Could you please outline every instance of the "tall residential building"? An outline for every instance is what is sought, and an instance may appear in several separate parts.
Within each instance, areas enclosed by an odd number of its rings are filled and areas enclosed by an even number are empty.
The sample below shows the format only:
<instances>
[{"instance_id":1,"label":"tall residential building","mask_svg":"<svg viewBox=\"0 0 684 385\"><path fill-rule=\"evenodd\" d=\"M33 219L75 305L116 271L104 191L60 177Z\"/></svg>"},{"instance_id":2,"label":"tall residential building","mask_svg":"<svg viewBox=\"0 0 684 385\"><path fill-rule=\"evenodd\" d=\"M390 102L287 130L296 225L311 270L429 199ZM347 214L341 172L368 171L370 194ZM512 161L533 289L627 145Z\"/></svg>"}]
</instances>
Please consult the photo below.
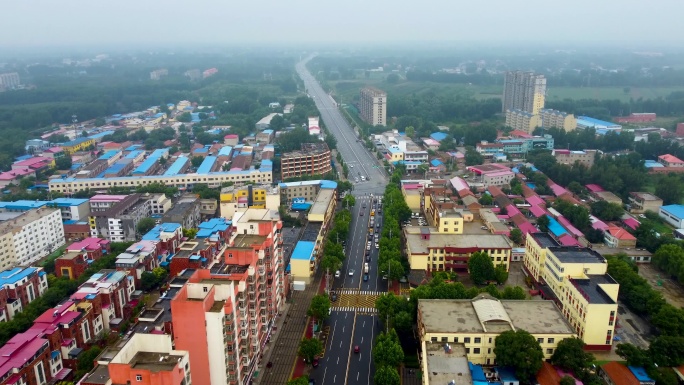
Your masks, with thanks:
<instances>
[{"instance_id":1,"label":"tall residential building","mask_svg":"<svg viewBox=\"0 0 684 385\"><path fill-rule=\"evenodd\" d=\"M183 272L180 276L187 282L177 293L171 301L171 308L175 348L189 351L192 368L191 380L196 384L217 384L242 385L249 384L258 364L261 353L270 336L275 319L283 304L285 294L284 269L281 257L282 244L281 235L282 224L277 211L265 209L250 209L235 214L230 242L225 246L221 260L207 269Z\"/></svg>"},{"instance_id":2,"label":"tall residential building","mask_svg":"<svg viewBox=\"0 0 684 385\"><path fill-rule=\"evenodd\" d=\"M301 151L295 151L282 154L281 161L281 171L283 179L295 177L299 177L305 175L324 175L332 172L331 151L325 143L320 142L318 143L301 143Z\"/></svg>"},{"instance_id":3,"label":"tall residential building","mask_svg":"<svg viewBox=\"0 0 684 385\"><path fill-rule=\"evenodd\" d=\"M534 115L538 114L540 110L544 108L546 89L546 78L542 75L537 75L532 72L516 71L510 71L505 74L503 97L502 102L502 112L519 109L530 113Z\"/></svg>"},{"instance_id":4,"label":"tall residential building","mask_svg":"<svg viewBox=\"0 0 684 385\"><path fill-rule=\"evenodd\" d=\"M11 212L0 208L0 269L5 269L20 265L29 265L54 251L65 243L64 230L62 224L62 217L59 209L43 207L22 212Z\"/></svg>"},{"instance_id":5,"label":"tall residential building","mask_svg":"<svg viewBox=\"0 0 684 385\"><path fill-rule=\"evenodd\" d=\"M18 87L21 83L19 74L16 71L11 73L6 73L0 74L0 90L12 89Z\"/></svg>"},{"instance_id":6,"label":"tall residential building","mask_svg":"<svg viewBox=\"0 0 684 385\"><path fill-rule=\"evenodd\" d=\"M177 385L181 384L192 385L189 355L187 351L174 350L171 336L163 334L150 334L136 333L114 346L106 348L97 359L97 366L79 383L83 385L121 384L138 384Z\"/></svg>"},{"instance_id":7,"label":"tall residential building","mask_svg":"<svg viewBox=\"0 0 684 385\"><path fill-rule=\"evenodd\" d=\"M387 122L386 118L387 100L387 95L384 91L371 87L365 87L360 92L360 113L363 120L373 126L386 126Z\"/></svg>"},{"instance_id":8,"label":"tall residential building","mask_svg":"<svg viewBox=\"0 0 684 385\"><path fill-rule=\"evenodd\" d=\"M619 285L607 272L607 260L596 251L586 248L560 246L554 238L546 233L530 233L527 237L524 261L524 268L540 290L543 297L554 301L577 334L591 350L611 350L617 318Z\"/></svg>"}]
</instances>

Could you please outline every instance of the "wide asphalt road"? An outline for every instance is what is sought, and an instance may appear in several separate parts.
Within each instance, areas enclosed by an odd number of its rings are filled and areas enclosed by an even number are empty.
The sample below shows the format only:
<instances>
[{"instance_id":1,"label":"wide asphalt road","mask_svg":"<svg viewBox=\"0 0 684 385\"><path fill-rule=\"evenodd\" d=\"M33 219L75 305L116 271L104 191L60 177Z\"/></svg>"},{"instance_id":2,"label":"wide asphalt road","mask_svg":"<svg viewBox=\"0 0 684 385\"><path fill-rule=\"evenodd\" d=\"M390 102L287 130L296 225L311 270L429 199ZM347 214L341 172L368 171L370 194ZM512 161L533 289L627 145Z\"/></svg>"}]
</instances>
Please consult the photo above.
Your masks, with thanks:
<instances>
[{"instance_id":1,"label":"wide asphalt road","mask_svg":"<svg viewBox=\"0 0 684 385\"><path fill-rule=\"evenodd\" d=\"M314 56L310 56L296 65L297 73L304 82L308 94L313 98L325 125L337 140L337 147L349 169L349 179L353 181L356 177L360 181L354 186L355 195L367 193L382 194L387 182L385 171L379 167L377 159L366 149L349 124L338 109L336 101L322 89L320 85L307 69L305 64ZM361 181L361 176L369 178L366 182Z\"/></svg>"},{"instance_id":2,"label":"wide asphalt road","mask_svg":"<svg viewBox=\"0 0 684 385\"><path fill-rule=\"evenodd\" d=\"M319 361L319 367L313 370L310 376L319 384L371 384L374 371L372 356L373 339L379 334L380 328L374 308L374 299L386 290L386 282L378 270L374 235L370 235L369 224L371 210L376 208L377 197L382 195L387 182L383 169L377 167L377 161L359 141L352 129L339 111L336 103L320 86L305 66L309 58L297 64L297 72L304 81L308 93L314 100L321 114L322 119L328 129L336 138L338 150L349 167L351 181L356 177L360 180L354 186L355 206L351 208L352 220L345 250L346 258L340 271L340 276L333 281L333 287L337 295L337 301L333 302L331 315L323 329L327 336L324 356ZM367 241L371 240L370 262L366 262ZM365 263L369 263L368 280L363 280ZM383 223L382 216L376 212L373 221ZM382 227L373 226L373 231L381 231ZM359 353L354 353L354 346L359 346ZM361 174L370 180L361 181Z\"/></svg>"}]
</instances>

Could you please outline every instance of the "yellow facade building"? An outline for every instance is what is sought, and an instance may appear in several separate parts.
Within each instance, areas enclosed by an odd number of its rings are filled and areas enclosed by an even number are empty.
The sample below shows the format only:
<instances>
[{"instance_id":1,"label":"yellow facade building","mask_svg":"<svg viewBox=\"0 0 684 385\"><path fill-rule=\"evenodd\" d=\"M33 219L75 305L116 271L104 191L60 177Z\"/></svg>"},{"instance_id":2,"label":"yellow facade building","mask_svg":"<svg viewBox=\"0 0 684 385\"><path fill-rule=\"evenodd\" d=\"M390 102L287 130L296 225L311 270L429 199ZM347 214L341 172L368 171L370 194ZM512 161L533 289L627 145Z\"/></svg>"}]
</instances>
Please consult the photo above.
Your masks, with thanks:
<instances>
[{"instance_id":1,"label":"yellow facade building","mask_svg":"<svg viewBox=\"0 0 684 385\"><path fill-rule=\"evenodd\" d=\"M506 110L506 116L505 125L512 128L512 129L532 133L536 127L541 126L541 122L540 115L528 112L521 110Z\"/></svg>"},{"instance_id":2,"label":"yellow facade building","mask_svg":"<svg viewBox=\"0 0 684 385\"><path fill-rule=\"evenodd\" d=\"M280 188L268 185L258 185L236 186L225 187L221 189L220 200L220 215L225 218L232 218L235 212L245 211L249 208L260 209L268 209L277 211L280 205Z\"/></svg>"},{"instance_id":3,"label":"yellow facade building","mask_svg":"<svg viewBox=\"0 0 684 385\"><path fill-rule=\"evenodd\" d=\"M424 352L430 349L429 345L451 345L464 347L467 359L474 364L496 365L496 357L494 353L496 336L507 331L525 330L534 336L541 346L545 359L550 359L561 340L576 336L573 330L554 303L550 301L538 300L498 300L485 293L471 300L433 299L422 299L418 301L418 315L417 325ZM430 373L426 354L422 354L423 360L422 364L424 373Z\"/></svg>"},{"instance_id":4,"label":"yellow facade building","mask_svg":"<svg viewBox=\"0 0 684 385\"><path fill-rule=\"evenodd\" d=\"M527 236L524 264L526 271L538 285L544 297L554 301L575 331L591 350L611 350L617 316L617 304L619 285L607 272L607 260L593 249L560 246L558 242L547 233L532 233Z\"/></svg>"},{"instance_id":5,"label":"yellow facade building","mask_svg":"<svg viewBox=\"0 0 684 385\"><path fill-rule=\"evenodd\" d=\"M542 109L539 114L540 116L540 125L545 128L549 128L553 127L557 128L561 128L567 132L572 131L577 128L577 119L573 114L569 114L565 112L560 111L551 109Z\"/></svg>"},{"instance_id":6,"label":"yellow facade building","mask_svg":"<svg viewBox=\"0 0 684 385\"><path fill-rule=\"evenodd\" d=\"M76 152L85 150L92 146L96 143L94 139L82 137L81 138L77 138L73 140L60 145L65 154L70 155Z\"/></svg>"},{"instance_id":7,"label":"yellow facade building","mask_svg":"<svg viewBox=\"0 0 684 385\"><path fill-rule=\"evenodd\" d=\"M471 234L441 233L435 232L434 228L422 227L408 227L404 228L405 250L412 270L465 272L468 268L468 261L471 255L476 252L487 252L495 266L503 264L508 271L511 258L512 247L506 236L498 234Z\"/></svg>"}]
</instances>

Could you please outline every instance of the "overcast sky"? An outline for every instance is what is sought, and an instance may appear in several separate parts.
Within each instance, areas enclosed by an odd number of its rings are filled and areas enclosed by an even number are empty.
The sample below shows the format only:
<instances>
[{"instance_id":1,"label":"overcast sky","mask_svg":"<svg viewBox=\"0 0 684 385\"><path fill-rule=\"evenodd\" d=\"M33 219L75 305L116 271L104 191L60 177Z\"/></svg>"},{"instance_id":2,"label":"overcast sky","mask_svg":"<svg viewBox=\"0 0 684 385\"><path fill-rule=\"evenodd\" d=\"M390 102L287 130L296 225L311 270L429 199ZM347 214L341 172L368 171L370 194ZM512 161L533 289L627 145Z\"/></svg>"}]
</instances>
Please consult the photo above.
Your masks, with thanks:
<instances>
[{"instance_id":1,"label":"overcast sky","mask_svg":"<svg viewBox=\"0 0 684 385\"><path fill-rule=\"evenodd\" d=\"M4 0L0 30L0 46L59 46L130 44L167 44L191 42L227 44L261 42L265 43L350 42L426 41L557 42L645 42L676 43L682 41L684 34L681 18L684 13L684 0L659 0L651 2L642 0L337 0L62 0Z\"/></svg>"}]
</instances>

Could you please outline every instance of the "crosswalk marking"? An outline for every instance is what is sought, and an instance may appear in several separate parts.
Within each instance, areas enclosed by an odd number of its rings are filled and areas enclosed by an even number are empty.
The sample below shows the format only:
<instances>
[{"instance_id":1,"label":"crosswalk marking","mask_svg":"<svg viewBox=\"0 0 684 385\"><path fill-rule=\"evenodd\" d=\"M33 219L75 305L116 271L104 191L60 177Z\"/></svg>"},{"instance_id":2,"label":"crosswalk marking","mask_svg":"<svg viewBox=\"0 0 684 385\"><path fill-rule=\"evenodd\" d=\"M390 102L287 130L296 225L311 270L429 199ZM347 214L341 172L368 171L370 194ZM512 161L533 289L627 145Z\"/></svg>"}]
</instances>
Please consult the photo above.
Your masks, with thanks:
<instances>
[{"instance_id":1,"label":"crosswalk marking","mask_svg":"<svg viewBox=\"0 0 684 385\"><path fill-rule=\"evenodd\" d=\"M345 294L355 294L366 295L379 296L385 294L385 292L373 291L362 291L358 289L340 289L339 288L338 293Z\"/></svg>"},{"instance_id":2,"label":"crosswalk marking","mask_svg":"<svg viewBox=\"0 0 684 385\"><path fill-rule=\"evenodd\" d=\"M370 307L331 307L331 311L338 312L356 312L372 314L377 314L377 309Z\"/></svg>"}]
</instances>

